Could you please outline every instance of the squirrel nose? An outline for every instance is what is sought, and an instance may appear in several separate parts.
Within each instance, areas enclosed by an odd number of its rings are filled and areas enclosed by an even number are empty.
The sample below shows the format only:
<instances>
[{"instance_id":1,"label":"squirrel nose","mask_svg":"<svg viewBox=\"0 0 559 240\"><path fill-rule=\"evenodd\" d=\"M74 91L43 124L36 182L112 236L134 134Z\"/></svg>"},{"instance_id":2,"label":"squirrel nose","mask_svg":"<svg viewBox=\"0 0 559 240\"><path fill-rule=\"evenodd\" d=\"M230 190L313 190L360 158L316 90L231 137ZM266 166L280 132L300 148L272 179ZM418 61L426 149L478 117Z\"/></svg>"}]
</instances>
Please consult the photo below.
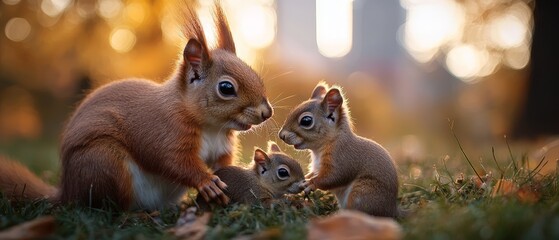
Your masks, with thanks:
<instances>
[{"instance_id":1,"label":"squirrel nose","mask_svg":"<svg viewBox=\"0 0 559 240\"><path fill-rule=\"evenodd\" d=\"M273 109L270 105L268 101L267 102L266 98L262 104L263 106L262 110L261 115L262 120L264 121L270 118L273 114Z\"/></svg>"},{"instance_id":2,"label":"squirrel nose","mask_svg":"<svg viewBox=\"0 0 559 240\"><path fill-rule=\"evenodd\" d=\"M261 116L263 120L264 121L270 118L271 116L272 115L268 112L263 112L262 111Z\"/></svg>"},{"instance_id":3,"label":"squirrel nose","mask_svg":"<svg viewBox=\"0 0 559 240\"><path fill-rule=\"evenodd\" d=\"M279 135L280 139L282 139L285 143L286 135L283 130L282 128L279 133Z\"/></svg>"}]
</instances>

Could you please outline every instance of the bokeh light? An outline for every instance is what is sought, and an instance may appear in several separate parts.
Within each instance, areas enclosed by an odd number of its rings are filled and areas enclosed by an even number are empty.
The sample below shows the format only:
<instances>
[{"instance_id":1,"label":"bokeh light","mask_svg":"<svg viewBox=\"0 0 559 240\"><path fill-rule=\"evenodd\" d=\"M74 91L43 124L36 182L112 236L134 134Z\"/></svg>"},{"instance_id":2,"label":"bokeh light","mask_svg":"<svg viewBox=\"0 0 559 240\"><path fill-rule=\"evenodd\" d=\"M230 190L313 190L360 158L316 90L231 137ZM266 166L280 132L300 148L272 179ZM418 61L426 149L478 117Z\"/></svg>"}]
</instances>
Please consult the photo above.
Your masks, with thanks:
<instances>
[{"instance_id":1,"label":"bokeh light","mask_svg":"<svg viewBox=\"0 0 559 240\"><path fill-rule=\"evenodd\" d=\"M353 23L353 0L316 0L316 39L319 52L324 56L332 58L336 58L344 56L352 49Z\"/></svg>"},{"instance_id":2,"label":"bokeh light","mask_svg":"<svg viewBox=\"0 0 559 240\"><path fill-rule=\"evenodd\" d=\"M71 0L43 0L41 3L41 9L44 13L48 15L48 16L55 17L59 15L71 4Z\"/></svg>"},{"instance_id":3,"label":"bokeh light","mask_svg":"<svg viewBox=\"0 0 559 240\"><path fill-rule=\"evenodd\" d=\"M527 45L521 45L521 46L505 51L504 58L504 64L511 68L516 69L521 69L525 67L526 67L529 62L530 58L530 50Z\"/></svg>"},{"instance_id":4,"label":"bokeh light","mask_svg":"<svg viewBox=\"0 0 559 240\"><path fill-rule=\"evenodd\" d=\"M136 37L135 33L131 30L126 28L118 28L114 30L113 30L111 34L110 35L110 44L112 48L118 52L123 53L130 51L134 46L136 42Z\"/></svg>"},{"instance_id":5,"label":"bokeh light","mask_svg":"<svg viewBox=\"0 0 559 240\"><path fill-rule=\"evenodd\" d=\"M515 16L510 14L502 14L504 15L495 18L490 22L489 22L487 30L489 34L491 42L496 46L506 49L509 48L516 47L522 44L527 34L527 26L519 19Z\"/></svg>"},{"instance_id":6,"label":"bokeh light","mask_svg":"<svg viewBox=\"0 0 559 240\"><path fill-rule=\"evenodd\" d=\"M1 1L7 5L15 5L19 3L21 1L19 0L2 0L4 1Z\"/></svg>"},{"instance_id":7,"label":"bokeh light","mask_svg":"<svg viewBox=\"0 0 559 240\"><path fill-rule=\"evenodd\" d=\"M423 1L417 0L400 0L401 5L407 10L406 22L403 26L402 43L412 58L419 63L428 63L438 58L445 58L444 62L449 72L458 78L467 82L478 82L474 79L489 76L497 71L502 64L514 69L523 69L529 62L529 50L531 42L532 11L525 1L490 1L478 0L472 1L438 0Z\"/></svg>"},{"instance_id":8,"label":"bokeh light","mask_svg":"<svg viewBox=\"0 0 559 240\"><path fill-rule=\"evenodd\" d=\"M432 1L419 1L405 5L407 9L407 18L404 30L404 40L405 46L415 59L420 62L427 62L431 60L438 51L440 46L448 42L460 39L464 23L464 11L454 1L448 0L434 0Z\"/></svg>"},{"instance_id":9,"label":"bokeh light","mask_svg":"<svg viewBox=\"0 0 559 240\"><path fill-rule=\"evenodd\" d=\"M459 45L451 49L448 53L446 59L446 65L451 73L465 81L470 82L472 78L476 76L480 73L487 61L488 57L487 51L478 48L474 46L467 44Z\"/></svg>"},{"instance_id":10,"label":"bokeh light","mask_svg":"<svg viewBox=\"0 0 559 240\"><path fill-rule=\"evenodd\" d=\"M31 26L27 20L23 18L11 18L7 23L5 27L5 34L7 38L15 42L19 42L24 40L28 37L31 32Z\"/></svg>"},{"instance_id":11,"label":"bokeh light","mask_svg":"<svg viewBox=\"0 0 559 240\"><path fill-rule=\"evenodd\" d=\"M125 14L127 19L130 24L134 26L138 26L143 23L144 19L145 19L148 8L145 4L144 2L138 2L133 2L129 4L125 7Z\"/></svg>"},{"instance_id":12,"label":"bokeh light","mask_svg":"<svg viewBox=\"0 0 559 240\"><path fill-rule=\"evenodd\" d=\"M111 19L117 17L121 12L124 6L121 0L100 0L98 3L97 10L100 16L107 19Z\"/></svg>"},{"instance_id":13,"label":"bokeh light","mask_svg":"<svg viewBox=\"0 0 559 240\"><path fill-rule=\"evenodd\" d=\"M274 0L247 0L240 4L235 1L223 1L222 6L224 11L227 16L235 43L237 56L253 67L257 63L257 56L258 51L271 45L275 39L276 33L277 18L274 6ZM201 0L199 9L197 9L197 13L203 26L207 41L209 46L215 46L217 39L215 25L213 15L214 1L210 0ZM162 18L162 27L169 28L173 24L171 19ZM174 38L171 34L165 38L171 39Z\"/></svg>"},{"instance_id":14,"label":"bokeh light","mask_svg":"<svg viewBox=\"0 0 559 240\"><path fill-rule=\"evenodd\" d=\"M242 39L245 42L252 48L259 49L269 46L274 41L276 30L276 19L275 12L272 8L260 5L254 5L249 7L240 9L239 18L239 23Z\"/></svg>"}]
</instances>

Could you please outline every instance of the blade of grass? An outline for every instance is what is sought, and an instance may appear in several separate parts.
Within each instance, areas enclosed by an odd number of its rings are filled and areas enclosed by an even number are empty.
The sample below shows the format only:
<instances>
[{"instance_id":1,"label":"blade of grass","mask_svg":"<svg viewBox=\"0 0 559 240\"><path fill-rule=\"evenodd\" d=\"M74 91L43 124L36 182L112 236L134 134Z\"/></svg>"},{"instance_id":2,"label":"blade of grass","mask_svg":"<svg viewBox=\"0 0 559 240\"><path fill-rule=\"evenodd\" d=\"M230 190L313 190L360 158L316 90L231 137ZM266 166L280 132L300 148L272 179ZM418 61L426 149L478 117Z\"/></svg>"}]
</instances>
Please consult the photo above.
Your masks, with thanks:
<instances>
[{"instance_id":1,"label":"blade of grass","mask_svg":"<svg viewBox=\"0 0 559 240\"><path fill-rule=\"evenodd\" d=\"M506 135L504 135L505 142L507 146L510 157L513 164L514 170L516 173L518 170L518 168L510 147L510 145L508 141L508 139Z\"/></svg>"},{"instance_id":2,"label":"blade of grass","mask_svg":"<svg viewBox=\"0 0 559 240\"><path fill-rule=\"evenodd\" d=\"M483 184L484 182L484 181L478 173L469 159L469 158L465 152L454 130L454 122L449 119L449 123L452 135L453 135L460 149L460 150L468 163L476 175Z\"/></svg>"}]
</instances>

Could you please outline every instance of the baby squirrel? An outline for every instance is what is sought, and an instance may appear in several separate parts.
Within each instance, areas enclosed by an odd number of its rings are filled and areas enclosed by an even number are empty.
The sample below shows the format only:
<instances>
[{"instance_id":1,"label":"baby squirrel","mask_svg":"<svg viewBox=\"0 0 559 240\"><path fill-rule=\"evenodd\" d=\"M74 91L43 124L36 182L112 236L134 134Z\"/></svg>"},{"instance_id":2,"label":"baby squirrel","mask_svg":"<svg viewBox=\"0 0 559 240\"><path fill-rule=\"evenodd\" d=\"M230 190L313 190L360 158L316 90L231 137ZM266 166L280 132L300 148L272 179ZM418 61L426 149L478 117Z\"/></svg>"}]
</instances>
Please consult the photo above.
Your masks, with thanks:
<instances>
[{"instance_id":1,"label":"baby squirrel","mask_svg":"<svg viewBox=\"0 0 559 240\"><path fill-rule=\"evenodd\" d=\"M231 199L231 203L242 203L247 204L268 203L274 199L280 198L285 194L289 193L293 194L301 192L304 188L300 187L304 180L304 174L302 168L298 162L282 152L278 145L271 141L268 144L268 149L267 153L260 149L255 149L253 160L253 165L247 169L236 166L229 166L221 168L214 173L228 186L224 191L227 196ZM203 209L208 209L206 202L199 196L196 201L199 206Z\"/></svg>"},{"instance_id":2,"label":"baby squirrel","mask_svg":"<svg viewBox=\"0 0 559 240\"><path fill-rule=\"evenodd\" d=\"M310 149L312 158L309 174L305 175L308 180L303 184L307 193L312 190L318 189L329 190L334 193L341 208L358 210L376 216L397 217L399 213L397 206L398 180L395 166L388 152L379 144L371 140L359 136L354 133L349 110L343 95L338 87L329 88L325 83L319 83L314 90L310 99L302 103L290 112L278 135L282 140L298 149Z\"/></svg>"},{"instance_id":3,"label":"baby squirrel","mask_svg":"<svg viewBox=\"0 0 559 240\"><path fill-rule=\"evenodd\" d=\"M90 93L77 108L68 121L63 132L61 142L61 160L62 164L60 188L54 191L45 184L36 184L38 179L20 178L13 180L0 178L5 183L0 183L1 190L5 192L26 188L24 194L29 199L45 197L53 201L62 203L75 202L95 207L102 207L105 200L110 200L122 209L157 209L177 202L188 187L195 187L206 201L214 199L225 205L229 200L221 191L227 187L212 171L232 164L236 149L237 131L246 131L272 117L273 110L268 101L262 79L253 69L236 56L235 46L227 21L221 8L216 1L215 22L217 29L218 43L215 49L208 48L200 21L190 6L185 6L183 33L188 40L173 76L161 84L142 79L128 79L110 83ZM0 176L6 172L26 172L25 168L17 163L0 169Z\"/></svg>"}]
</instances>

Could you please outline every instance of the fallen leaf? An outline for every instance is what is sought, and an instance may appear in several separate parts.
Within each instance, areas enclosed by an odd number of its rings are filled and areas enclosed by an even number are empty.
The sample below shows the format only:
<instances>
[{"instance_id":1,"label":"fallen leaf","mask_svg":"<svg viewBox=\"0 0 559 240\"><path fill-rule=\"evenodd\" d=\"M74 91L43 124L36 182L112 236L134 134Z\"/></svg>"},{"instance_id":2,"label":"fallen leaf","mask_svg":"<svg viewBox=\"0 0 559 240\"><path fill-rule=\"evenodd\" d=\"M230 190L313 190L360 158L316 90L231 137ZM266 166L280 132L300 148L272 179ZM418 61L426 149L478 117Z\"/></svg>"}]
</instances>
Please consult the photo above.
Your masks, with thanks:
<instances>
[{"instance_id":1,"label":"fallen leaf","mask_svg":"<svg viewBox=\"0 0 559 240\"><path fill-rule=\"evenodd\" d=\"M209 221L211 216L211 212L204 212L201 216L197 216L196 213L197 210L195 206L187 209L182 213L177 222L175 227L169 230L172 233L179 239L185 239L194 240L203 239L207 230L207 225Z\"/></svg>"},{"instance_id":2,"label":"fallen leaf","mask_svg":"<svg viewBox=\"0 0 559 240\"><path fill-rule=\"evenodd\" d=\"M528 185L525 185L519 189L517 193L517 197L521 202L528 203L534 203L540 200L540 194L534 189Z\"/></svg>"},{"instance_id":3,"label":"fallen leaf","mask_svg":"<svg viewBox=\"0 0 559 240\"><path fill-rule=\"evenodd\" d=\"M308 239L311 240L338 239L351 239L355 240L362 239L368 239L372 240L379 239L384 239L389 240L402 238L402 230L400 225L392 218L374 217L361 212L350 210L340 210L338 213L321 219L311 221L307 228L308 228Z\"/></svg>"},{"instance_id":4,"label":"fallen leaf","mask_svg":"<svg viewBox=\"0 0 559 240\"><path fill-rule=\"evenodd\" d=\"M270 228L260 232L250 235L242 236L233 238L233 240L262 240L277 239L281 239L283 233L282 232L280 228Z\"/></svg>"},{"instance_id":5,"label":"fallen leaf","mask_svg":"<svg viewBox=\"0 0 559 240\"><path fill-rule=\"evenodd\" d=\"M493 188L492 197L503 196L511 196L515 197L520 201L526 203L535 203L540 199L540 195L538 191L537 185L533 186L529 184L526 184L520 187L511 180L507 179L500 179Z\"/></svg>"},{"instance_id":6,"label":"fallen leaf","mask_svg":"<svg viewBox=\"0 0 559 240\"><path fill-rule=\"evenodd\" d=\"M11 227L0 232L0 239L41 239L45 238L50 235L56 230L55 221L54 217L50 216L42 216L30 221Z\"/></svg>"},{"instance_id":7,"label":"fallen leaf","mask_svg":"<svg viewBox=\"0 0 559 240\"><path fill-rule=\"evenodd\" d=\"M515 194L518 190L518 188L514 182L512 180L508 179L499 179L493 188L493 190L491 196L494 197L503 196L507 196Z\"/></svg>"}]
</instances>

